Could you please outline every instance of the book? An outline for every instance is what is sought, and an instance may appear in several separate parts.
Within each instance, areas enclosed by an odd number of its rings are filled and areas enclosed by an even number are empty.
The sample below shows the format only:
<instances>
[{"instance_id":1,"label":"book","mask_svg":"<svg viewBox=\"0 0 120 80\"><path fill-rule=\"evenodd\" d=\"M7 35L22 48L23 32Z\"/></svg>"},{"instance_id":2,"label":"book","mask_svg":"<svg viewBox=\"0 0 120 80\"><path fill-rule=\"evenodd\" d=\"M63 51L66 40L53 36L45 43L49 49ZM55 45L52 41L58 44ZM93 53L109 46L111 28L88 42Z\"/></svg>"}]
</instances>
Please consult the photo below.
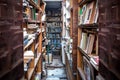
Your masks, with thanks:
<instances>
[{"instance_id":1,"label":"book","mask_svg":"<svg viewBox=\"0 0 120 80\"><path fill-rule=\"evenodd\" d=\"M94 10L95 5L94 7L95 2L92 2L88 4L87 5L85 16L85 19L84 24L89 24L90 22L91 17L93 17L92 14Z\"/></svg>"},{"instance_id":2,"label":"book","mask_svg":"<svg viewBox=\"0 0 120 80\"><path fill-rule=\"evenodd\" d=\"M99 64L99 56L92 56L90 59L94 64L98 66Z\"/></svg>"},{"instance_id":3,"label":"book","mask_svg":"<svg viewBox=\"0 0 120 80\"><path fill-rule=\"evenodd\" d=\"M93 23L97 23L98 19L99 12L98 5L98 0L96 3L95 11L94 18L93 22L94 21Z\"/></svg>"},{"instance_id":4,"label":"book","mask_svg":"<svg viewBox=\"0 0 120 80\"><path fill-rule=\"evenodd\" d=\"M29 50L30 51L25 51L24 54L24 58L28 57L33 58L34 58L34 54L33 51Z\"/></svg>"},{"instance_id":5,"label":"book","mask_svg":"<svg viewBox=\"0 0 120 80\"><path fill-rule=\"evenodd\" d=\"M86 49L87 41L87 33L84 33L83 31L82 36L81 42L80 45L80 49L81 47L84 51Z\"/></svg>"},{"instance_id":6,"label":"book","mask_svg":"<svg viewBox=\"0 0 120 80\"><path fill-rule=\"evenodd\" d=\"M85 51L87 54L91 54L93 49L94 39L95 39L95 35L91 34L89 34L88 41L87 42L87 46Z\"/></svg>"}]
</instances>

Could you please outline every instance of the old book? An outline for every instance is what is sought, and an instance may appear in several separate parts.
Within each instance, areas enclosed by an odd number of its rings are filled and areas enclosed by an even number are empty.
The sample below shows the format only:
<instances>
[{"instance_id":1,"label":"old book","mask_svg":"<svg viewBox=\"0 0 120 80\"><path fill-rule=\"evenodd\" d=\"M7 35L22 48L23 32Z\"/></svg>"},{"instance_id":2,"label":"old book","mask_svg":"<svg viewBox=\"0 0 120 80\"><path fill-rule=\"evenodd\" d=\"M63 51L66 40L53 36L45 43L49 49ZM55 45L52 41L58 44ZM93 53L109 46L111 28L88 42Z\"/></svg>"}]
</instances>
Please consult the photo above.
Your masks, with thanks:
<instances>
[{"instance_id":1,"label":"old book","mask_svg":"<svg viewBox=\"0 0 120 80\"><path fill-rule=\"evenodd\" d=\"M80 49L81 47L84 51L86 49L87 41L87 33L84 33L83 31L82 36L80 45Z\"/></svg>"},{"instance_id":2,"label":"old book","mask_svg":"<svg viewBox=\"0 0 120 80\"><path fill-rule=\"evenodd\" d=\"M89 59L96 65L99 65L99 56L93 56Z\"/></svg>"},{"instance_id":3,"label":"old book","mask_svg":"<svg viewBox=\"0 0 120 80\"><path fill-rule=\"evenodd\" d=\"M98 37L97 35L96 46L96 55L98 55Z\"/></svg>"},{"instance_id":4,"label":"old book","mask_svg":"<svg viewBox=\"0 0 120 80\"><path fill-rule=\"evenodd\" d=\"M99 10L97 5L96 7L95 11L95 15L93 16L95 16L93 21L95 22L93 23L97 23L99 14Z\"/></svg>"},{"instance_id":5,"label":"old book","mask_svg":"<svg viewBox=\"0 0 120 80\"><path fill-rule=\"evenodd\" d=\"M94 7L94 2L90 2L92 3L87 4L87 7L85 15L85 19L84 24L89 24L90 22L91 17L93 17L92 14Z\"/></svg>"},{"instance_id":6,"label":"old book","mask_svg":"<svg viewBox=\"0 0 120 80\"><path fill-rule=\"evenodd\" d=\"M91 34L90 34L88 39L87 46L85 51L87 54L91 54L93 49L94 39L95 39L95 35Z\"/></svg>"},{"instance_id":7,"label":"old book","mask_svg":"<svg viewBox=\"0 0 120 80\"><path fill-rule=\"evenodd\" d=\"M94 22L94 18L95 20L97 9L96 11L97 7L96 2L95 3L94 1L93 6L90 19L89 24L93 24Z\"/></svg>"},{"instance_id":8,"label":"old book","mask_svg":"<svg viewBox=\"0 0 120 80\"><path fill-rule=\"evenodd\" d=\"M34 57L34 55L33 51L29 50L31 51L25 51L24 56L25 57Z\"/></svg>"}]
</instances>

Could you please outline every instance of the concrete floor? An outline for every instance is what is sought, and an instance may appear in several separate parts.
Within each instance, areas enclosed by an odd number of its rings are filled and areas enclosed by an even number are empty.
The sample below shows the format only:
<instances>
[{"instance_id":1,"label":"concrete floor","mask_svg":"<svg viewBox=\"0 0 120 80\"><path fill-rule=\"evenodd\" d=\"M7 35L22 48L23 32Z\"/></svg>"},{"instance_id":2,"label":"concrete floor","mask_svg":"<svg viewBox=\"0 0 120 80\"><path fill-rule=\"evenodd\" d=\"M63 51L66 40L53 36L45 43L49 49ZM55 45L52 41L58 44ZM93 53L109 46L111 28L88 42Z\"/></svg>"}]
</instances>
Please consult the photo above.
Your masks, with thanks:
<instances>
[{"instance_id":1,"label":"concrete floor","mask_svg":"<svg viewBox=\"0 0 120 80\"><path fill-rule=\"evenodd\" d=\"M44 62L44 66L42 67L44 67L44 71L45 75L42 80L67 80L65 67L64 66L61 61L61 57L59 56L53 56L53 60L51 64L45 63Z\"/></svg>"}]
</instances>

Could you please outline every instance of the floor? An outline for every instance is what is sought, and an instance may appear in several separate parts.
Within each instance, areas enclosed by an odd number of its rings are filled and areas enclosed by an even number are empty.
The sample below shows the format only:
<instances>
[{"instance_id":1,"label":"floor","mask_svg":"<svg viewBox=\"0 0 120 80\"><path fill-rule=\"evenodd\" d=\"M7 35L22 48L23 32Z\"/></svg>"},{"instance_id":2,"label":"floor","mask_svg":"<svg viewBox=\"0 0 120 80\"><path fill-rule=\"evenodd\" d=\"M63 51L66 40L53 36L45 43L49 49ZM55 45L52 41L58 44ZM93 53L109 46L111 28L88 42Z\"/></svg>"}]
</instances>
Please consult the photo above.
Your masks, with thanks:
<instances>
[{"instance_id":1,"label":"floor","mask_svg":"<svg viewBox=\"0 0 120 80\"><path fill-rule=\"evenodd\" d=\"M59 56L53 56L52 63L51 64L45 63L43 63L43 66L44 70L43 68L44 72L42 80L67 80L65 67L62 63L61 61L61 57Z\"/></svg>"}]
</instances>

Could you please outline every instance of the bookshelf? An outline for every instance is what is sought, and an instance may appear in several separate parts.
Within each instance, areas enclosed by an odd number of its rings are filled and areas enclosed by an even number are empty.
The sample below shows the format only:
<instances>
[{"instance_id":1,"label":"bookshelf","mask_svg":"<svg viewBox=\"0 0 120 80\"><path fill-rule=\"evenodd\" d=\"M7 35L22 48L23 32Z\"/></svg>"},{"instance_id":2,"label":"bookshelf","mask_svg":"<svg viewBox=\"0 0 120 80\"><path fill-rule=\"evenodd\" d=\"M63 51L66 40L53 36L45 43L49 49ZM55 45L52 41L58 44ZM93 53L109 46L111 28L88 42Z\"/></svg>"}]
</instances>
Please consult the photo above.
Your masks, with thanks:
<instances>
[{"instance_id":1,"label":"bookshelf","mask_svg":"<svg viewBox=\"0 0 120 80\"><path fill-rule=\"evenodd\" d=\"M120 23L120 18L118 14L120 13L119 11L120 7L120 2L118 1L116 1L112 0L108 3L107 4L108 0L104 3L103 2L99 0L99 11L100 9L99 14L100 14L99 19L99 35L98 33L99 39L99 55L100 59L99 70L101 76L106 80L120 80L120 71L118 67L119 65L120 67L119 50L120 50L119 47L120 44L118 43L120 40L119 40L117 35L119 35L120 33L119 34L120 29L118 29L118 26L120 26L119 21ZM110 5L109 8L108 10L106 5ZM101 11L104 9L106 11ZM101 15L103 14L108 14L106 15ZM108 76L109 74L109 78ZM115 5L112 5L113 4ZM105 24L107 25L104 25Z\"/></svg>"},{"instance_id":2,"label":"bookshelf","mask_svg":"<svg viewBox=\"0 0 120 80\"><path fill-rule=\"evenodd\" d=\"M57 11L52 10L48 10L46 13L47 17L46 15L46 36L49 41L48 44L47 50L47 54L52 53L52 55L56 55L59 54L60 56L61 48L61 43L60 45L61 41L61 37L62 27L61 14L61 10L55 10Z\"/></svg>"},{"instance_id":3,"label":"bookshelf","mask_svg":"<svg viewBox=\"0 0 120 80\"><path fill-rule=\"evenodd\" d=\"M24 70L25 76L24 74L24 79L29 80L41 79L42 69L42 57L44 52L45 52L44 46L44 42L43 38L44 39L46 35L45 34L45 25L44 25L45 23L43 19L43 17L45 14L45 9L46 3L40 0L24 0L23 3L23 22L22 26L23 28L23 32L24 40L23 38L24 48Z\"/></svg>"},{"instance_id":4,"label":"bookshelf","mask_svg":"<svg viewBox=\"0 0 120 80\"><path fill-rule=\"evenodd\" d=\"M77 70L78 68L77 75L77 80L96 80L96 76L97 76L99 71L98 68L99 64L98 66L99 59L98 54L98 33L99 29L98 26L99 28L98 21L98 0L81 0L83 1L78 1L79 6L78 9L78 41L77 58ZM97 63L96 61L97 59Z\"/></svg>"},{"instance_id":5,"label":"bookshelf","mask_svg":"<svg viewBox=\"0 0 120 80\"><path fill-rule=\"evenodd\" d=\"M120 75L117 67L119 63L118 54L119 54L118 50L118 46L119 44L113 42L117 42L119 40L115 39L115 35L118 35L119 33L113 31L119 31L119 30L116 25L120 25L117 23L119 22L118 15L114 15L120 13L118 11L118 10L120 7L118 7L119 3L118 1L111 0L108 4L108 0L105 2L104 2L100 0L80 0L78 1L79 5L78 10L79 10L78 15L78 48L77 63L78 71L77 76L77 80L84 80L84 76L85 78L85 80L89 80L87 79L90 78L90 80L119 80L120 78L118 75ZM85 64L89 66L89 71L85 71ZM91 39L89 38L90 34L91 34L95 36ZM86 72L87 72L93 77L87 76ZM88 42L91 45L93 46L88 46ZM113 10L113 5L111 4L114 4L114 8ZM111 11L114 10L114 13ZM98 18L99 16L99 20L97 20ZM91 48L92 51L90 51ZM110 5L108 6L105 5ZM105 15L102 14L107 14ZM99 2L99 6L98 4ZM111 30L110 28L111 26ZM114 44L114 48L113 46ZM116 48L115 46L116 44ZM86 50L87 48L88 50ZM90 7L87 7L88 6ZM110 9L107 9L108 8ZM114 16L114 19L113 17ZM114 23L111 23L112 22ZM91 42L92 41L94 42Z\"/></svg>"},{"instance_id":6,"label":"bookshelf","mask_svg":"<svg viewBox=\"0 0 120 80\"><path fill-rule=\"evenodd\" d=\"M15 0L17 1L13 0L0 0L0 80L9 80L7 79L14 80L18 80L22 78L24 73L23 68L23 41L21 23L22 25L22 0Z\"/></svg>"}]
</instances>

